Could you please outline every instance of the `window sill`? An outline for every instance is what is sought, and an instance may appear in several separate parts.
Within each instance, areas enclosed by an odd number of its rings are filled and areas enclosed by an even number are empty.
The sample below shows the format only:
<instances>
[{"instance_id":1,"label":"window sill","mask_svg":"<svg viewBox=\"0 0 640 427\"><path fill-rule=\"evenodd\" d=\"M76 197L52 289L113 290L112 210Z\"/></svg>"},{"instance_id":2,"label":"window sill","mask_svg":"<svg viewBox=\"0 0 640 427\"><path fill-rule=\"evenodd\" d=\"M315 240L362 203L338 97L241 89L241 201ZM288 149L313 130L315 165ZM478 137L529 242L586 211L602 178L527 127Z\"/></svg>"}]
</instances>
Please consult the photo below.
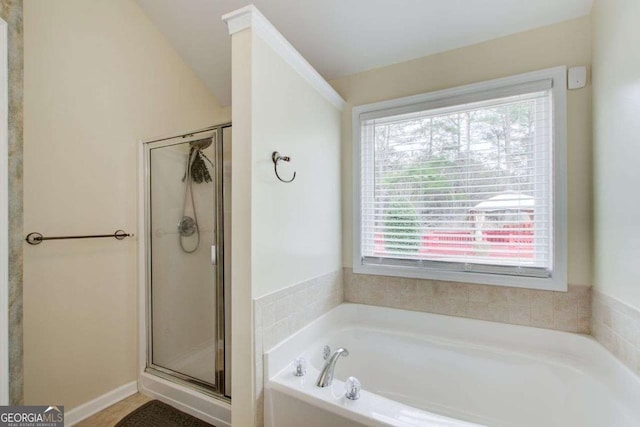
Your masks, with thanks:
<instances>
[{"instance_id":1,"label":"window sill","mask_svg":"<svg viewBox=\"0 0 640 427\"><path fill-rule=\"evenodd\" d=\"M353 272L357 274L362 274L411 278L430 280L448 281L466 283L531 289L564 292L568 290L566 275L555 274L548 278L539 278L500 274L491 274L472 272L444 271L444 270L403 266L373 265L354 262L353 268Z\"/></svg>"}]
</instances>

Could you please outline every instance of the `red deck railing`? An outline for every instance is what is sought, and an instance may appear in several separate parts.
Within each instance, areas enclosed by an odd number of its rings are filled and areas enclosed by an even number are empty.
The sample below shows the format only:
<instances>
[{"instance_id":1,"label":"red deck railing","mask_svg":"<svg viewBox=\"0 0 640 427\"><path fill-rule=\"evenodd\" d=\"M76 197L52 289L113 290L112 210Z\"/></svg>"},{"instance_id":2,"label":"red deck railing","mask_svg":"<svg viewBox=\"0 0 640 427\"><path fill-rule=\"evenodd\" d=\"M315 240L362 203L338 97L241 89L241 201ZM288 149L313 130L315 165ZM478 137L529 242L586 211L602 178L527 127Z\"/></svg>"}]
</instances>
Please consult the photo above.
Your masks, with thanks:
<instances>
[{"instance_id":1,"label":"red deck railing","mask_svg":"<svg viewBox=\"0 0 640 427\"><path fill-rule=\"evenodd\" d=\"M471 232L431 232L422 236L421 245L419 251L420 254L429 255L474 255L473 246L474 239Z\"/></svg>"},{"instance_id":2,"label":"red deck railing","mask_svg":"<svg viewBox=\"0 0 640 427\"><path fill-rule=\"evenodd\" d=\"M534 239L532 224L517 224L497 230L482 231L478 240L474 231L457 231L453 232L433 231L422 236L418 253L421 258L456 256L484 256L500 258L534 258ZM374 240L374 256L384 256L387 251L385 245L384 233L376 233Z\"/></svg>"}]
</instances>

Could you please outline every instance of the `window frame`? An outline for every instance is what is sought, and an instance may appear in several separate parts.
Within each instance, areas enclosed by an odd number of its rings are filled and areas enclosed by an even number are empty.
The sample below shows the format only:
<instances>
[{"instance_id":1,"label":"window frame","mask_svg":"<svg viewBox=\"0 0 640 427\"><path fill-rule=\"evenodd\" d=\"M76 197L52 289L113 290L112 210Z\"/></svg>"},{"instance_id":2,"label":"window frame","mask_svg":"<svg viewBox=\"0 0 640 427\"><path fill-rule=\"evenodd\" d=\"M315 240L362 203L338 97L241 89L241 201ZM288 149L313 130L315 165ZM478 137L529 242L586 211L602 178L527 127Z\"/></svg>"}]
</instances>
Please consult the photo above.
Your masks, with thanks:
<instances>
[{"instance_id":1,"label":"window frame","mask_svg":"<svg viewBox=\"0 0 640 427\"><path fill-rule=\"evenodd\" d=\"M447 89L352 107L353 157L353 273L365 274L437 280L557 291L567 291L567 98L567 67L561 66ZM361 201L362 197L361 186L362 175L361 154L361 115L389 113L381 117L471 102L476 98L491 93L497 98L511 87L537 82L541 80L552 80L552 123L553 145L551 151L553 158L552 173L553 185L553 246L551 276L547 277L518 276L513 274L455 271L429 266L364 264L361 248Z\"/></svg>"}]
</instances>

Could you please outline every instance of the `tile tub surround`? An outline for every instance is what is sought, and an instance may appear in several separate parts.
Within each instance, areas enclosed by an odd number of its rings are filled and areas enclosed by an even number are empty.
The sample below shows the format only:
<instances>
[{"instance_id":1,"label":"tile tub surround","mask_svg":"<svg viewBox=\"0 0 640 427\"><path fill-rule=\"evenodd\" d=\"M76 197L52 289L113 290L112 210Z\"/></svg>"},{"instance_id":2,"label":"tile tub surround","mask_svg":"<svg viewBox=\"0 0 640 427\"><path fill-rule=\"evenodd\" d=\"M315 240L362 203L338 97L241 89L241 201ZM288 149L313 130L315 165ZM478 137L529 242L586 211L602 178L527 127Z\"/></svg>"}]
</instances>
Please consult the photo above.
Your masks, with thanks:
<instances>
[{"instance_id":1,"label":"tile tub surround","mask_svg":"<svg viewBox=\"0 0 640 427\"><path fill-rule=\"evenodd\" d=\"M587 334L591 331L591 287L569 285L569 292L561 292L494 286L357 274L354 274L350 268L344 268L344 293L346 302L366 304L463 317Z\"/></svg>"},{"instance_id":2,"label":"tile tub surround","mask_svg":"<svg viewBox=\"0 0 640 427\"><path fill-rule=\"evenodd\" d=\"M640 311L616 299L594 290L593 297L592 334L600 343L623 363L639 376L640 374Z\"/></svg>"},{"instance_id":3,"label":"tile tub surround","mask_svg":"<svg viewBox=\"0 0 640 427\"><path fill-rule=\"evenodd\" d=\"M259 427L263 425L264 398L263 393L263 354L280 342L311 322L341 304L344 300L343 285L343 270L338 270L291 286L254 300L254 330L256 395L257 412L255 425Z\"/></svg>"}]
</instances>

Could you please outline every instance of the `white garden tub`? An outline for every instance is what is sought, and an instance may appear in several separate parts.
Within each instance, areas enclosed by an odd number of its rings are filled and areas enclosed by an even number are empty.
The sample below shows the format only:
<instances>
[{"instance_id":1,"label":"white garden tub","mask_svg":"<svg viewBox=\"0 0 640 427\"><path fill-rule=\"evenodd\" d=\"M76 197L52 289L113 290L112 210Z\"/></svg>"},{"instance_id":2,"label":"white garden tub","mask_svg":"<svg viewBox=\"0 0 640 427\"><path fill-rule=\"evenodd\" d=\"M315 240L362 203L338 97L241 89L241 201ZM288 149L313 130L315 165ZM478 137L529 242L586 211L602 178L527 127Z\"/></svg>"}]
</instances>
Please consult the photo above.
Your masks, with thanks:
<instances>
[{"instance_id":1,"label":"white garden tub","mask_svg":"<svg viewBox=\"0 0 640 427\"><path fill-rule=\"evenodd\" d=\"M320 318L265 354L265 425L269 427L390 425L397 426L468 426L473 425L523 427L577 427L640 426L640 380L589 336L460 318L353 304L343 304ZM323 365L322 350L325 345L348 348L350 355L339 359L332 387L317 388L315 382ZM344 379L354 375L362 382L363 391L359 400L351 401L344 397ZM307 376L295 377L293 361L298 355L308 359Z\"/></svg>"}]
</instances>

